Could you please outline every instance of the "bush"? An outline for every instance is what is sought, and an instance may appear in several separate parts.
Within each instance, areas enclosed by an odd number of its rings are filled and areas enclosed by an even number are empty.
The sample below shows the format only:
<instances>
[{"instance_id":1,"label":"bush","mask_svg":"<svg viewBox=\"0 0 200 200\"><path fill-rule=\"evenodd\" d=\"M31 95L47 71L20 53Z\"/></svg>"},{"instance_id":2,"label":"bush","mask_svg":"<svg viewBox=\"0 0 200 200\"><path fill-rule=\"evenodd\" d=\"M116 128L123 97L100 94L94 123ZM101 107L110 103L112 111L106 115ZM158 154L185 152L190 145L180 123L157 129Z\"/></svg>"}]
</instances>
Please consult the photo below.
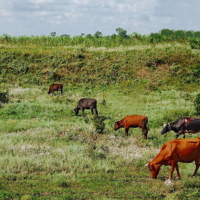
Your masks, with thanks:
<instances>
[{"instance_id":1,"label":"bush","mask_svg":"<svg viewBox=\"0 0 200 200\"><path fill-rule=\"evenodd\" d=\"M198 114L199 116L200 112L200 93L198 94L197 95L194 101L194 105L196 110L196 114Z\"/></svg>"},{"instance_id":2,"label":"bush","mask_svg":"<svg viewBox=\"0 0 200 200\"><path fill-rule=\"evenodd\" d=\"M2 92L4 93L0 93L0 102L4 103L8 103L9 102L8 93L9 92Z\"/></svg>"},{"instance_id":3,"label":"bush","mask_svg":"<svg viewBox=\"0 0 200 200\"><path fill-rule=\"evenodd\" d=\"M93 121L95 127L95 131L99 134L103 134L104 133L105 125L104 120L105 122L106 117L102 116L98 116L100 117L95 117Z\"/></svg>"}]
</instances>

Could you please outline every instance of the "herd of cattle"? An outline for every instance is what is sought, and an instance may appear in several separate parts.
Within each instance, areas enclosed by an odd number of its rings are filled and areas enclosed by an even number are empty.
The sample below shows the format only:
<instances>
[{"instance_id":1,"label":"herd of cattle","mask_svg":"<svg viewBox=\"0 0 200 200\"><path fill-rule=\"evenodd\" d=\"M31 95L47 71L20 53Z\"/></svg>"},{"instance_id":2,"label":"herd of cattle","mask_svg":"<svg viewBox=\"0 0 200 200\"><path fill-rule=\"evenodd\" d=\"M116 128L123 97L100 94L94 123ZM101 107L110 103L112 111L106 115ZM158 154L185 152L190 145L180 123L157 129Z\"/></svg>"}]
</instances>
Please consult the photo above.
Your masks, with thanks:
<instances>
[{"instance_id":1,"label":"herd of cattle","mask_svg":"<svg viewBox=\"0 0 200 200\"><path fill-rule=\"evenodd\" d=\"M196 167L192 176L195 176L198 169L200 165L200 138L192 139L185 139L185 133L195 133L200 132L200 118L186 117L188 118L178 118L175 122L169 123L164 125L161 133L162 135L173 130L176 134L176 139L166 142L161 148L158 154L152 161L147 163L147 165L152 174L152 178L157 178L161 165L167 165L171 166L169 178L171 181L174 169L176 169L178 178L180 178L180 175L178 167L178 162L189 163L195 161ZM114 123L114 129L115 131L121 128L125 128L125 135L128 136L129 128L141 128L143 133L144 139L147 139L148 131L149 130L148 125L148 117L141 115L130 115L125 117L121 120ZM84 109L90 109L93 115L95 109L95 113L98 118L97 100L93 98L83 98L78 101L77 107L73 110L77 116L80 109L84 115ZM49 88L48 94L54 94L54 91L60 91L61 95L63 92L63 84L52 84ZM177 139L182 133L184 138L180 139Z\"/></svg>"}]
</instances>

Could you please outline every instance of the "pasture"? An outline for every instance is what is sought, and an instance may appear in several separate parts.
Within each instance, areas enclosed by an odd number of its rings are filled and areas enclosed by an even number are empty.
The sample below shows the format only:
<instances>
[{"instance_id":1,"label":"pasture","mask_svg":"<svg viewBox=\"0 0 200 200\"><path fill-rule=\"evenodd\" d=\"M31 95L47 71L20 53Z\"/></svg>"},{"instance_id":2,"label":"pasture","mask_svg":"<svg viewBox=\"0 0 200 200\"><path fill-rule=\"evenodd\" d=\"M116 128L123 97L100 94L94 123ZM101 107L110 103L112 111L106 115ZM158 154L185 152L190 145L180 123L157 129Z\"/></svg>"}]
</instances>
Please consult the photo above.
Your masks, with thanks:
<instances>
[{"instance_id":1,"label":"pasture","mask_svg":"<svg viewBox=\"0 0 200 200\"><path fill-rule=\"evenodd\" d=\"M136 199L199 199L200 176L189 177L193 172L195 167L194 163L186 164L180 163L179 167L182 180L175 178L172 183L165 181L168 179L170 167L163 166L157 179L153 181L149 169L144 165L156 156L163 143L175 138L175 133L171 132L164 135L160 134L164 123L173 121L180 117L185 117L189 116L198 117L199 112L200 92L199 84L200 80L200 56L197 42L194 43L196 48L186 41L157 42L147 38L134 38L126 40L119 37L95 39L76 37L72 39L60 37L25 37L13 38L6 35L0 37L0 76L1 94L8 95L8 100L4 95L4 103L0 102L0 199L26 200L47 199L93 200ZM114 131L114 122L120 120L126 116L135 114L149 116L149 128L148 139L144 141L140 128L134 129L130 128L128 137L124 136L124 128ZM75 116L74 110L80 98L96 98L99 118L91 114L90 110L85 110L85 116ZM52 96L47 94L49 87L53 83L63 84L63 96L57 92ZM194 138L200 137L200 133L195 134L186 134L186 137Z\"/></svg>"},{"instance_id":2,"label":"pasture","mask_svg":"<svg viewBox=\"0 0 200 200\"><path fill-rule=\"evenodd\" d=\"M58 92L54 97L47 94L48 86L21 87L17 85L1 85L9 91L9 103L1 104L0 127L0 181L0 199L124 199L199 199L199 187L200 183L199 176L191 178L194 168L194 163L188 164L179 163L182 180L175 179L172 183L166 182L171 167L163 166L157 180L153 180L149 171L145 164L154 158L162 144L174 138L175 134L171 132L161 137L160 132L164 122L169 122L181 116L195 116L194 100L198 92L187 92L175 90L145 92L138 89L132 90L128 93L120 87L111 86L106 88L95 87L86 89L64 85L64 93L61 97ZM144 140L140 129L130 129L128 138L124 136L124 129L113 130L114 122L129 114L141 114L149 117L149 129L148 140ZM73 111L81 97L92 97L97 99L99 115L98 119L91 115L90 110L85 110L85 117L75 115ZM186 133L186 137L198 138L200 133L192 135Z\"/></svg>"}]
</instances>

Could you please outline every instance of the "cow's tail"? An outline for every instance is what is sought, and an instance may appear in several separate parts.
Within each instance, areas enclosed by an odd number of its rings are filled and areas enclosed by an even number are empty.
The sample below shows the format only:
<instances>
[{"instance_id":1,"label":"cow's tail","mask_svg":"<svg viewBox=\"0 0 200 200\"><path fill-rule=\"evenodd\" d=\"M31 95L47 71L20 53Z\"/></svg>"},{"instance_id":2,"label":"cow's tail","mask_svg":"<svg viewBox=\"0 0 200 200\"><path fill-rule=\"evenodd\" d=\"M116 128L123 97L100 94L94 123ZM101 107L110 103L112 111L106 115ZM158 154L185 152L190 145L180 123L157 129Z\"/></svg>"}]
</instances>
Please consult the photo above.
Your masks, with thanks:
<instances>
[{"instance_id":1,"label":"cow's tail","mask_svg":"<svg viewBox=\"0 0 200 200\"><path fill-rule=\"evenodd\" d=\"M148 132L150 129L148 121L148 118L146 118L145 122Z\"/></svg>"}]
</instances>

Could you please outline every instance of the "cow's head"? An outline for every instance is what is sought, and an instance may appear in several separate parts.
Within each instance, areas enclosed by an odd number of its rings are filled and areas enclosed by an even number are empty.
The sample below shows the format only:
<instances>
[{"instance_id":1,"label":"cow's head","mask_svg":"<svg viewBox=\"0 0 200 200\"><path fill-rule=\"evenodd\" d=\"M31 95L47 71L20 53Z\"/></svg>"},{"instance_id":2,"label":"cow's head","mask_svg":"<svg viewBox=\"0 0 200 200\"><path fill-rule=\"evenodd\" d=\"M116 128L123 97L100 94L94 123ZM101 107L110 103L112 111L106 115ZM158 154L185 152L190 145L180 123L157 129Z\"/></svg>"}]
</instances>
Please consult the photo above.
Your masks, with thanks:
<instances>
[{"instance_id":1,"label":"cow's head","mask_svg":"<svg viewBox=\"0 0 200 200\"><path fill-rule=\"evenodd\" d=\"M77 107L72 110L74 111L76 116L77 116L79 112L79 108Z\"/></svg>"},{"instance_id":2,"label":"cow's head","mask_svg":"<svg viewBox=\"0 0 200 200\"><path fill-rule=\"evenodd\" d=\"M114 129L115 131L119 129L121 126L120 127L120 122L118 121L114 123Z\"/></svg>"},{"instance_id":3,"label":"cow's head","mask_svg":"<svg viewBox=\"0 0 200 200\"><path fill-rule=\"evenodd\" d=\"M170 131L171 129L171 128L170 124L164 124L163 128L161 132L161 136L162 135Z\"/></svg>"},{"instance_id":4,"label":"cow's head","mask_svg":"<svg viewBox=\"0 0 200 200\"><path fill-rule=\"evenodd\" d=\"M148 166L148 167L151 172L153 180L154 179L156 179L160 169L160 165L158 164L153 164L150 162L149 162L145 165Z\"/></svg>"}]
</instances>

